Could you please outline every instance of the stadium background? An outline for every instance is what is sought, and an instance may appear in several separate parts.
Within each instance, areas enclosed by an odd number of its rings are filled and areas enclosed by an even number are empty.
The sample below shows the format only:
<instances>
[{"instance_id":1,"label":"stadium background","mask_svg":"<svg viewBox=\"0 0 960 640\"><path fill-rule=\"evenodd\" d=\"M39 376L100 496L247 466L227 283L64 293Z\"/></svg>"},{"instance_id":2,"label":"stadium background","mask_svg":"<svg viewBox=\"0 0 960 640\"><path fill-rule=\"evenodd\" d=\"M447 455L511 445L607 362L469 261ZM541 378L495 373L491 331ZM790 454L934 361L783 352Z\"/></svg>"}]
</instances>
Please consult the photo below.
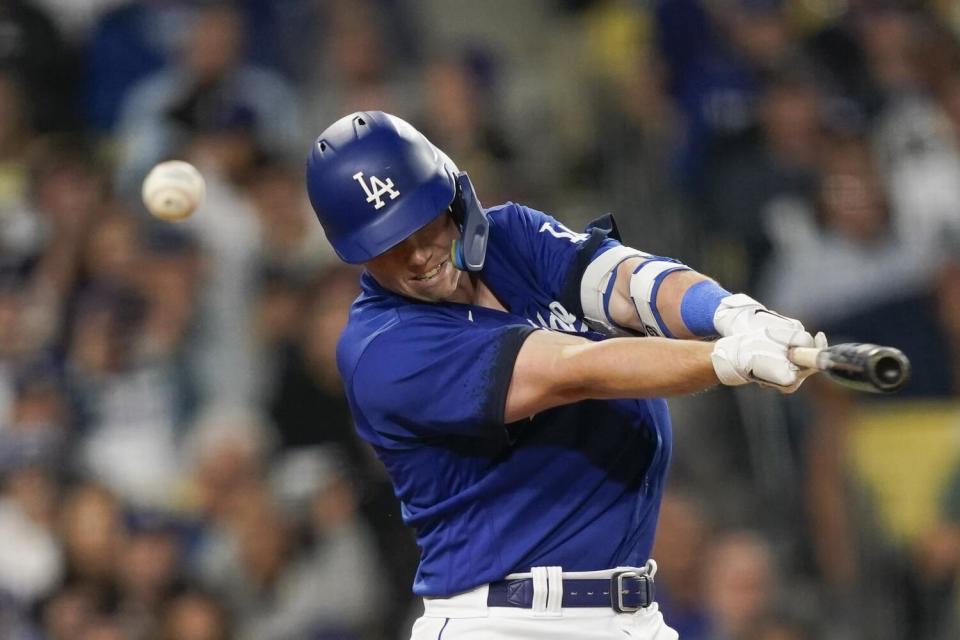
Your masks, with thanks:
<instances>
[{"instance_id":1,"label":"stadium background","mask_svg":"<svg viewBox=\"0 0 960 640\"><path fill-rule=\"evenodd\" d=\"M790 399L752 389L719 389L673 403L677 446L657 543L659 600L684 640L943 639L960 637L960 189L960 2L876 0L238 0L232 3L179 0L5 0L0 15L0 637L13 640L402 639L419 607L408 591L417 555L380 466L352 433L332 358L336 338L356 288L356 271L338 265L304 199L301 166L311 140L336 117L360 108L389 110L414 122L471 174L483 202L522 201L575 225L614 211L628 244L677 258L841 341L864 340L899 346L914 360L915 379L896 399L856 396L814 379ZM207 201L191 220L177 225L150 220L139 202L139 183L153 162L173 157L194 161L208 179Z\"/></svg>"}]
</instances>

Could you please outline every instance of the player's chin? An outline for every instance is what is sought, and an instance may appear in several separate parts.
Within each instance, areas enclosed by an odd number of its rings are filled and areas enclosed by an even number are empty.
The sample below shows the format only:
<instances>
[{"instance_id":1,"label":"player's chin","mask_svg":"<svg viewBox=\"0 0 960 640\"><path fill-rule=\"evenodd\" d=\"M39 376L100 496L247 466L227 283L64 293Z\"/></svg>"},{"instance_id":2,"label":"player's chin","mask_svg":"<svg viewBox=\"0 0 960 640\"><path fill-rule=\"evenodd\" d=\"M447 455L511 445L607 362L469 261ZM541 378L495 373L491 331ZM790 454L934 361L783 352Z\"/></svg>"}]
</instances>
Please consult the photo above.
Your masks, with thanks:
<instances>
[{"instance_id":1,"label":"player's chin","mask_svg":"<svg viewBox=\"0 0 960 640\"><path fill-rule=\"evenodd\" d=\"M429 302L441 302L449 300L456 291L458 282L455 274L451 274L449 270L445 268L443 272L436 277L426 280L410 280L406 285L407 295L419 300Z\"/></svg>"},{"instance_id":2,"label":"player's chin","mask_svg":"<svg viewBox=\"0 0 960 640\"><path fill-rule=\"evenodd\" d=\"M442 287L440 286L426 287L417 286L408 288L408 296L422 301L435 303L447 301L452 295L455 287Z\"/></svg>"}]
</instances>

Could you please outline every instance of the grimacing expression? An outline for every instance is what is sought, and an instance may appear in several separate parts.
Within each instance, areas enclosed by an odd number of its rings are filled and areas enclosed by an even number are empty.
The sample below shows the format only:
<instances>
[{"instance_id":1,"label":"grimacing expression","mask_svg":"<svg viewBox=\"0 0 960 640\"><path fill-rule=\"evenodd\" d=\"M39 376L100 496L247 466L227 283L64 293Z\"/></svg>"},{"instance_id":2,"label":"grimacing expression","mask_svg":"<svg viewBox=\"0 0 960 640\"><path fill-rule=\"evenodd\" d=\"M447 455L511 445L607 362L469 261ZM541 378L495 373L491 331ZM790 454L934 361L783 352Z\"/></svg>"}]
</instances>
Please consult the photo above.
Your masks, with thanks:
<instances>
[{"instance_id":1,"label":"grimacing expression","mask_svg":"<svg viewBox=\"0 0 960 640\"><path fill-rule=\"evenodd\" d=\"M428 302L442 302L450 299L458 287L462 273L449 261L452 242L459 237L459 231L451 215L445 210L432 221L384 253L365 263L365 267L381 286L396 293L412 298Z\"/></svg>"}]
</instances>

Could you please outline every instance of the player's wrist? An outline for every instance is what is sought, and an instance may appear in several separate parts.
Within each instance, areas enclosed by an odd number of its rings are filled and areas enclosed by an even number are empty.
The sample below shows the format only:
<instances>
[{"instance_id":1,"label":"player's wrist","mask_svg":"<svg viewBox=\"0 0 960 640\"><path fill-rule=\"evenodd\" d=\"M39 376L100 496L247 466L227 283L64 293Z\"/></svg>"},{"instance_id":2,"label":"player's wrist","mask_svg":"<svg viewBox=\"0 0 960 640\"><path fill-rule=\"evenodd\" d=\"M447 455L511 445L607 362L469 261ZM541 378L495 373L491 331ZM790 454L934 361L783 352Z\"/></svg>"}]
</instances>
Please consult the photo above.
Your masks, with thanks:
<instances>
[{"instance_id":1,"label":"player's wrist","mask_svg":"<svg viewBox=\"0 0 960 640\"><path fill-rule=\"evenodd\" d=\"M708 279L693 284L683 294L680 304L680 316L684 324L693 335L700 337L711 337L719 335L734 335L723 333L717 329L715 318L725 299L733 295L714 281Z\"/></svg>"}]
</instances>

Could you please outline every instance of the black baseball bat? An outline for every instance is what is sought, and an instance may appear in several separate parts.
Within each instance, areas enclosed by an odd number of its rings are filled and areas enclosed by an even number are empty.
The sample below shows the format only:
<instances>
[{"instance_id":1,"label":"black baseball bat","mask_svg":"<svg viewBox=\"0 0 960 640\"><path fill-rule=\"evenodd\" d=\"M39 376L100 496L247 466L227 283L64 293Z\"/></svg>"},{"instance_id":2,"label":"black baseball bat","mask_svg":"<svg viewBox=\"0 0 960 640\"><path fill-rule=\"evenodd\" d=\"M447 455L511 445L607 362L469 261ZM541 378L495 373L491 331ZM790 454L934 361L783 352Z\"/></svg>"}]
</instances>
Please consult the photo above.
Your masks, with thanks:
<instances>
[{"instance_id":1,"label":"black baseball bat","mask_svg":"<svg viewBox=\"0 0 960 640\"><path fill-rule=\"evenodd\" d=\"M834 381L857 390L879 393L893 393L902 388L910 378L911 363L904 353L895 348L865 343L842 343L822 349L801 347L790 348L789 359L800 367L815 368L821 370Z\"/></svg>"}]
</instances>

